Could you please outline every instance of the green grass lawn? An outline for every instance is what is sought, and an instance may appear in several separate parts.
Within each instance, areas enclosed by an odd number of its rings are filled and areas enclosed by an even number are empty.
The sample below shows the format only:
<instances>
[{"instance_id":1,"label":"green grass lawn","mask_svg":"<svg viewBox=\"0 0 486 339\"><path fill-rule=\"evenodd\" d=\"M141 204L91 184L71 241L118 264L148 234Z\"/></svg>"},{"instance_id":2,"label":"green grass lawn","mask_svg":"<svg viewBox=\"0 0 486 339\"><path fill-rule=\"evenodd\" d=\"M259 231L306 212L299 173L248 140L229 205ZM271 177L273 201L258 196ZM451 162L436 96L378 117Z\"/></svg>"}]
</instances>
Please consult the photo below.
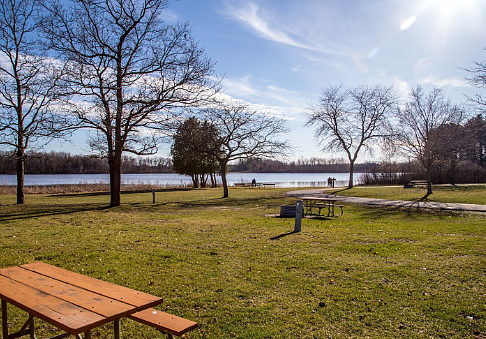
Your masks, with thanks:
<instances>
[{"instance_id":1,"label":"green grass lawn","mask_svg":"<svg viewBox=\"0 0 486 339\"><path fill-rule=\"evenodd\" d=\"M160 309L198 322L201 327L185 336L191 338L473 338L486 336L486 216L475 214L416 212L348 205L343 216L319 219L303 219L302 232L293 234L294 219L275 218L282 204L294 204L296 199L285 197L283 189L230 189L230 199L221 199L222 189L170 190L158 193L153 205L151 192L122 194L122 207L108 209L109 197L106 193L55 195L28 195L24 206L15 205L15 196L0 195L0 268L40 261L163 297L164 301ZM123 338L160 338L154 330L124 318L122 325ZM10 324L16 329L23 324L22 312L10 306ZM106 325L93 332L93 338L112 338L112 326ZM53 335L53 328L39 320L38 338Z\"/></svg>"}]
</instances>

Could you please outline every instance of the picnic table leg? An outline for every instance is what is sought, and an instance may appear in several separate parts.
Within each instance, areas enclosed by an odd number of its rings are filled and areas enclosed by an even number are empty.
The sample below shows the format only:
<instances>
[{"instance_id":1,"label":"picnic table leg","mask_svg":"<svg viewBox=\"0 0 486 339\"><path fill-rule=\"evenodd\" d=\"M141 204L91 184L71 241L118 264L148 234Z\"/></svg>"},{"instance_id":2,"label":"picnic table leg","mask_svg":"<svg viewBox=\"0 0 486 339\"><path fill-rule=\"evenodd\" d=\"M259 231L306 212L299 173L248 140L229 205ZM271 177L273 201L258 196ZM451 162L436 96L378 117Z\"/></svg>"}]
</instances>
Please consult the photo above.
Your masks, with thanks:
<instances>
[{"instance_id":1,"label":"picnic table leg","mask_svg":"<svg viewBox=\"0 0 486 339\"><path fill-rule=\"evenodd\" d=\"M115 339L119 339L121 338L120 323L120 319L116 319L115 321L114 319L114 331Z\"/></svg>"},{"instance_id":2,"label":"picnic table leg","mask_svg":"<svg viewBox=\"0 0 486 339\"><path fill-rule=\"evenodd\" d=\"M1 302L2 318L2 327L3 339L8 339L8 332L7 313L7 304L2 298Z\"/></svg>"},{"instance_id":3,"label":"picnic table leg","mask_svg":"<svg viewBox=\"0 0 486 339\"><path fill-rule=\"evenodd\" d=\"M91 330L89 330L85 332L85 339L91 339Z\"/></svg>"},{"instance_id":4,"label":"picnic table leg","mask_svg":"<svg viewBox=\"0 0 486 339\"><path fill-rule=\"evenodd\" d=\"M36 339L35 334L35 327L34 318L33 316L30 322L29 329L30 338L32 339Z\"/></svg>"},{"instance_id":5,"label":"picnic table leg","mask_svg":"<svg viewBox=\"0 0 486 339\"><path fill-rule=\"evenodd\" d=\"M12 335L14 338L26 335L29 335L31 339L36 339L35 334L35 329L34 316L29 314L29 318L18 332ZM9 339L8 326L7 303L7 302L1 299L2 321L2 335L3 339Z\"/></svg>"}]
</instances>

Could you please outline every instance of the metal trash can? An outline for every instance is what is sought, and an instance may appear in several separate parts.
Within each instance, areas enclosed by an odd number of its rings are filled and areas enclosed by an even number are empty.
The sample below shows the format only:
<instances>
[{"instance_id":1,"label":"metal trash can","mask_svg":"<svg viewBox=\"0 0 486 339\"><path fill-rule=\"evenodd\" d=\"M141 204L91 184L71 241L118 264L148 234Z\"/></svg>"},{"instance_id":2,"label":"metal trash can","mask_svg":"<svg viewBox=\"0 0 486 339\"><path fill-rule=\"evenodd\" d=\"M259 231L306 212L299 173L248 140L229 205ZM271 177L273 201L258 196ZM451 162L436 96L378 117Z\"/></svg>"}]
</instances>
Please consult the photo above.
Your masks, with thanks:
<instances>
[{"instance_id":1,"label":"metal trash can","mask_svg":"<svg viewBox=\"0 0 486 339\"><path fill-rule=\"evenodd\" d=\"M296 214L296 205L281 205L280 208L280 217L295 218Z\"/></svg>"}]
</instances>

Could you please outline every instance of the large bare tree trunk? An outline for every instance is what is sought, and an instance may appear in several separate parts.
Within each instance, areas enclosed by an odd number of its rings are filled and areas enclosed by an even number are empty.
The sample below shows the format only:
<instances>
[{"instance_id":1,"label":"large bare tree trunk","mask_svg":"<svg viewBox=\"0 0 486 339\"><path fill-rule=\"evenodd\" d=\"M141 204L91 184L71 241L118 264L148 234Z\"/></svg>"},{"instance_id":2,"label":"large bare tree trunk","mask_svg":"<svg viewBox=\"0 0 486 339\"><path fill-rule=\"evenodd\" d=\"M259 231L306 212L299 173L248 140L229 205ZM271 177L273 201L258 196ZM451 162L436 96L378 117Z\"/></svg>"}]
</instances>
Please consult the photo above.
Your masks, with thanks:
<instances>
[{"instance_id":1,"label":"large bare tree trunk","mask_svg":"<svg viewBox=\"0 0 486 339\"><path fill-rule=\"evenodd\" d=\"M121 184L121 153L116 152L114 156L109 159L110 183L110 191L111 196L110 207L120 206L121 200L120 196Z\"/></svg>"},{"instance_id":2,"label":"large bare tree trunk","mask_svg":"<svg viewBox=\"0 0 486 339\"><path fill-rule=\"evenodd\" d=\"M427 182L427 195L433 194L432 193L432 165L428 165L426 170Z\"/></svg>"},{"instance_id":3,"label":"large bare tree trunk","mask_svg":"<svg viewBox=\"0 0 486 339\"><path fill-rule=\"evenodd\" d=\"M349 178L348 189L350 189L354 187L354 161L350 161L349 166Z\"/></svg>"},{"instance_id":4,"label":"large bare tree trunk","mask_svg":"<svg viewBox=\"0 0 486 339\"><path fill-rule=\"evenodd\" d=\"M229 192L228 187L226 173L226 163L222 163L224 164L221 164L220 173L222 180L224 195L223 193L223 198L227 198L229 196Z\"/></svg>"},{"instance_id":5,"label":"large bare tree trunk","mask_svg":"<svg viewBox=\"0 0 486 339\"><path fill-rule=\"evenodd\" d=\"M17 204L24 204L24 184L25 162L25 134L23 110L22 91L22 85L17 74L16 75L16 100L17 98L16 109L18 126L17 135L17 160L16 168L17 174Z\"/></svg>"},{"instance_id":6,"label":"large bare tree trunk","mask_svg":"<svg viewBox=\"0 0 486 339\"><path fill-rule=\"evenodd\" d=\"M17 204L24 204L24 184L25 162L25 150L21 147L19 147L17 153L16 165L17 177Z\"/></svg>"}]
</instances>

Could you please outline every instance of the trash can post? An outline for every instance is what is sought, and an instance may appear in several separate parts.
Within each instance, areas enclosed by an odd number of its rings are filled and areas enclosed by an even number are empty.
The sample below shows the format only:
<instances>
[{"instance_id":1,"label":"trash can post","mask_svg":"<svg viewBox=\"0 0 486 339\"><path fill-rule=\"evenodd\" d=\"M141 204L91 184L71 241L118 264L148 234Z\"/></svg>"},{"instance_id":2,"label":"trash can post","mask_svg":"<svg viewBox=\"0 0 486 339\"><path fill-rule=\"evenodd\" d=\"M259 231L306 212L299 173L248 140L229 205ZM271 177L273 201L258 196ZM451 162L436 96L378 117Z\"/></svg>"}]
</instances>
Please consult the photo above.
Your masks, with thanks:
<instances>
[{"instance_id":1,"label":"trash can post","mask_svg":"<svg viewBox=\"0 0 486 339\"><path fill-rule=\"evenodd\" d=\"M155 189L152 189L153 203L155 203Z\"/></svg>"},{"instance_id":2,"label":"trash can post","mask_svg":"<svg viewBox=\"0 0 486 339\"><path fill-rule=\"evenodd\" d=\"M294 231L295 232L299 232L301 231L302 217L303 206L303 202L302 200L298 200L296 204L295 224Z\"/></svg>"}]
</instances>

